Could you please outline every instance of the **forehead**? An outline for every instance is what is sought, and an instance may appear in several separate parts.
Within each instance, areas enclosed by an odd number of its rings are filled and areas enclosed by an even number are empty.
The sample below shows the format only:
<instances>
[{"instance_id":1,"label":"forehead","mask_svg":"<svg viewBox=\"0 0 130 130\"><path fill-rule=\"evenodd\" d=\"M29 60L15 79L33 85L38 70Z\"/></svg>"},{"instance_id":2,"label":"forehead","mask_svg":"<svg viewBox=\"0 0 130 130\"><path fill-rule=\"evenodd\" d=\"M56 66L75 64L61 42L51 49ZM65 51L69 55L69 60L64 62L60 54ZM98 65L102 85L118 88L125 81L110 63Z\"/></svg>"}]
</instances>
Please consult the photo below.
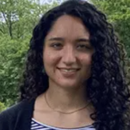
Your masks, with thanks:
<instances>
[{"instance_id":1,"label":"forehead","mask_svg":"<svg viewBox=\"0 0 130 130\"><path fill-rule=\"evenodd\" d=\"M81 38L82 37L89 38L89 34L88 29L84 26L83 22L79 18L67 15L62 15L64 16L59 17L54 23L47 36L47 38L52 37L61 37L73 39L74 38L79 38L77 37Z\"/></svg>"}]
</instances>

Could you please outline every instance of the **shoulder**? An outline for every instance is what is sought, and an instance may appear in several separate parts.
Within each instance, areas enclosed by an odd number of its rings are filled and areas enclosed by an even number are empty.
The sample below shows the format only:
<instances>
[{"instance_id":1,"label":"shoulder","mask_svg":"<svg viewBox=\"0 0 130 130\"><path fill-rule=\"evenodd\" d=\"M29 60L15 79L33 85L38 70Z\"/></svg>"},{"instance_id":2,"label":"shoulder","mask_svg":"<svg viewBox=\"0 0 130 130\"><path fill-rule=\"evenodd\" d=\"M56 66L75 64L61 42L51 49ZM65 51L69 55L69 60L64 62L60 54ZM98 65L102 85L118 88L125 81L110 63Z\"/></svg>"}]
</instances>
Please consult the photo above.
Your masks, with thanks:
<instances>
[{"instance_id":1,"label":"shoulder","mask_svg":"<svg viewBox=\"0 0 130 130\"><path fill-rule=\"evenodd\" d=\"M0 113L0 120L1 118L1 117L8 116L12 116L16 114L23 112L24 110L31 107L32 106L30 106L33 101L34 100L24 100L20 102L15 105L14 105L10 107L4 111ZM18 113L17 113L17 112L18 112Z\"/></svg>"},{"instance_id":2,"label":"shoulder","mask_svg":"<svg viewBox=\"0 0 130 130\"><path fill-rule=\"evenodd\" d=\"M32 100L24 100L20 102L15 105L12 106L4 111L0 113L0 130L4 130L1 128L9 127L11 124L11 126L17 123L15 122L18 122L19 118L20 118L25 115L30 111L33 111L34 99Z\"/></svg>"}]
</instances>

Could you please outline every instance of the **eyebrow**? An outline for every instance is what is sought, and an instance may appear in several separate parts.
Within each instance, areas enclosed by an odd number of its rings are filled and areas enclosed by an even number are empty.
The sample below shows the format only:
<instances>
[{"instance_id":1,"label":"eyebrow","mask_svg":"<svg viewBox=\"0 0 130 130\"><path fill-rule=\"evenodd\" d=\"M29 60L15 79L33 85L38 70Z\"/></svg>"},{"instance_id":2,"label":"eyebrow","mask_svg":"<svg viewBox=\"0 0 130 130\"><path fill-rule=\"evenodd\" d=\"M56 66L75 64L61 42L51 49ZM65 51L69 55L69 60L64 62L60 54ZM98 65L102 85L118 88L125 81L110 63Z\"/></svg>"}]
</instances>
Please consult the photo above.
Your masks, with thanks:
<instances>
[{"instance_id":1,"label":"eyebrow","mask_svg":"<svg viewBox=\"0 0 130 130\"><path fill-rule=\"evenodd\" d=\"M80 38L75 41L77 42L90 42L90 40L86 38Z\"/></svg>"},{"instance_id":2,"label":"eyebrow","mask_svg":"<svg viewBox=\"0 0 130 130\"><path fill-rule=\"evenodd\" d=\"M50 38L49 41L64 41L64 39L59 37L53 37L55 38Z\"/></svg>"},{"instance_id":3,"label":"eyebrow","mask_svg":"<svg viewBox=\"0 0 130 130\"><path fill-rule=\"evenodd\" d=\"M49 41L64 41L64 38L58 37L53 37L55 38L50 38ZM77 42L90 42L90 40L86 38L80 38L78 39L74 40Z\"/></svg>"}]
</instances>

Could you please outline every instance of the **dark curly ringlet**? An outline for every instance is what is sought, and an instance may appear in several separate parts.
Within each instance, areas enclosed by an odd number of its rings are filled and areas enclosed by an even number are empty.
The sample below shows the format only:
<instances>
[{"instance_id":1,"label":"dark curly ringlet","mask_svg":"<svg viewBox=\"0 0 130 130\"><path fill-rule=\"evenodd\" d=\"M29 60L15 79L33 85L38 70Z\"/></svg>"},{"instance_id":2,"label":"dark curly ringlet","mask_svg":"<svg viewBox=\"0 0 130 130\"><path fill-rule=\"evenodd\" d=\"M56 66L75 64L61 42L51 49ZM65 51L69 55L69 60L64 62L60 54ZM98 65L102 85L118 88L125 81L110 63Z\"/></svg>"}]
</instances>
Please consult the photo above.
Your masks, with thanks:
<instances>
[{"instance_id":1,"label":"dark curly ringlet","mask_svg":"<svg viewBox=\"0 0 130 130\"><path fill-rule=\"evenodd\" d=\"M43 73L44 69L43 57L44 45L44 40L47 34L50 30L56 20L61 16L66 14L68 15L77 17L81 19L85 27L89 30L90 34L90 42L95 50L92 59L93 63L92 64L92 71L91 76L88 80L86 85L87 89L86 94L91 101L95 109L95 111L91 116L92 119L95 120L94 127L95 125L96 130L128 130L129 120L129 115L127 114L129 102L129 93L128 86L126 83L126 75L124 71L123 67L121 63L124 62L121 51L123 50L116 35L115 34L112 25L108 23L106 17L103 13L98 10L91 4L87 2L80 0L69 0L54 8L50 10L42 16L39 22L36 26L33 31L33 35L30 42L30 47L27 54L27 58L26 69L24 75L24 80L21 86L21 100L26 99L31 99L43 93L47 90L48 86L48 76Z\"/></svg>"}]
</instances>

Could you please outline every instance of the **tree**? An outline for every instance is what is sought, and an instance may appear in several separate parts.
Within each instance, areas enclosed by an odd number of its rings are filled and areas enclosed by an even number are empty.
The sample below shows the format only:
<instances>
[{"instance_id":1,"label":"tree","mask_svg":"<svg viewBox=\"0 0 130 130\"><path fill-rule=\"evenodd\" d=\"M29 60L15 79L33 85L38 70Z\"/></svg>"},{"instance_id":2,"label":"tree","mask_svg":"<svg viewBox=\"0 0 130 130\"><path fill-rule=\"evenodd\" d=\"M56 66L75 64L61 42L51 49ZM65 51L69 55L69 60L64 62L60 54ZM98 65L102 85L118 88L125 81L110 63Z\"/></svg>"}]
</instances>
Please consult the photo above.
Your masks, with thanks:
<instances>
[{"instance_id":1,"label":"tree","mask_svg":"<svg viewBox=\"0 0 130 130\"><path fill-rule=\"evenodd\" d=\"M129 34L130 30L130 0L92 0L92 2L104 12L105 12L107 17L108 17L108 19L113 25L115 29L115 30L119 35L120 40L125 46L126 50L128 54L129 59L130 57L130 32Z\"/></svg>"},{"instance_id":2,"label":"tree","mask_svg":"<svg viewBox=\"0 0 130 130\"><path fill-rule=\"evenodd\" d=\"M15 103L17 100L19 94L18 91L19 87L18 87L20 82L22 78L22 74L24 70L24 65L27 51L29 46L29 42L32 34L32 31L34 27L38 21L41 15L46 11L53 6L54 6L58 3L54 3L53 5L43 5L39 4L38 0L31 0L33 1L27 0L0 0L0 102L3 102L6 106L10 106L10 105Z\"/></svg>"},{"instance_id":3,"label":"tree","mask_svg":"<svg viewBox=\"0 0 130 130\"><path fill-rule=\"evenodd\" d=\"M130 30L130 0L90 0L99 8L104 12L105 12L107 17L108 17L108 21L112 23L116 32L118 33L119 39L122 44L125 48L126 52L125 61L125 68L127 75L127 79L128 77L127 81L130 82L130 32L129 34Z\"/></svg>"},{"instance_id":4,"label":"tree","mask_svg":"<svg viewBox=\"0 0 130 130\"><path fill-rule=\"evenodd\" d=\"M5 110L6 107L5 107L4 103L0 102L0 112L4 110Z\"/></svg>"}]
</instances>

